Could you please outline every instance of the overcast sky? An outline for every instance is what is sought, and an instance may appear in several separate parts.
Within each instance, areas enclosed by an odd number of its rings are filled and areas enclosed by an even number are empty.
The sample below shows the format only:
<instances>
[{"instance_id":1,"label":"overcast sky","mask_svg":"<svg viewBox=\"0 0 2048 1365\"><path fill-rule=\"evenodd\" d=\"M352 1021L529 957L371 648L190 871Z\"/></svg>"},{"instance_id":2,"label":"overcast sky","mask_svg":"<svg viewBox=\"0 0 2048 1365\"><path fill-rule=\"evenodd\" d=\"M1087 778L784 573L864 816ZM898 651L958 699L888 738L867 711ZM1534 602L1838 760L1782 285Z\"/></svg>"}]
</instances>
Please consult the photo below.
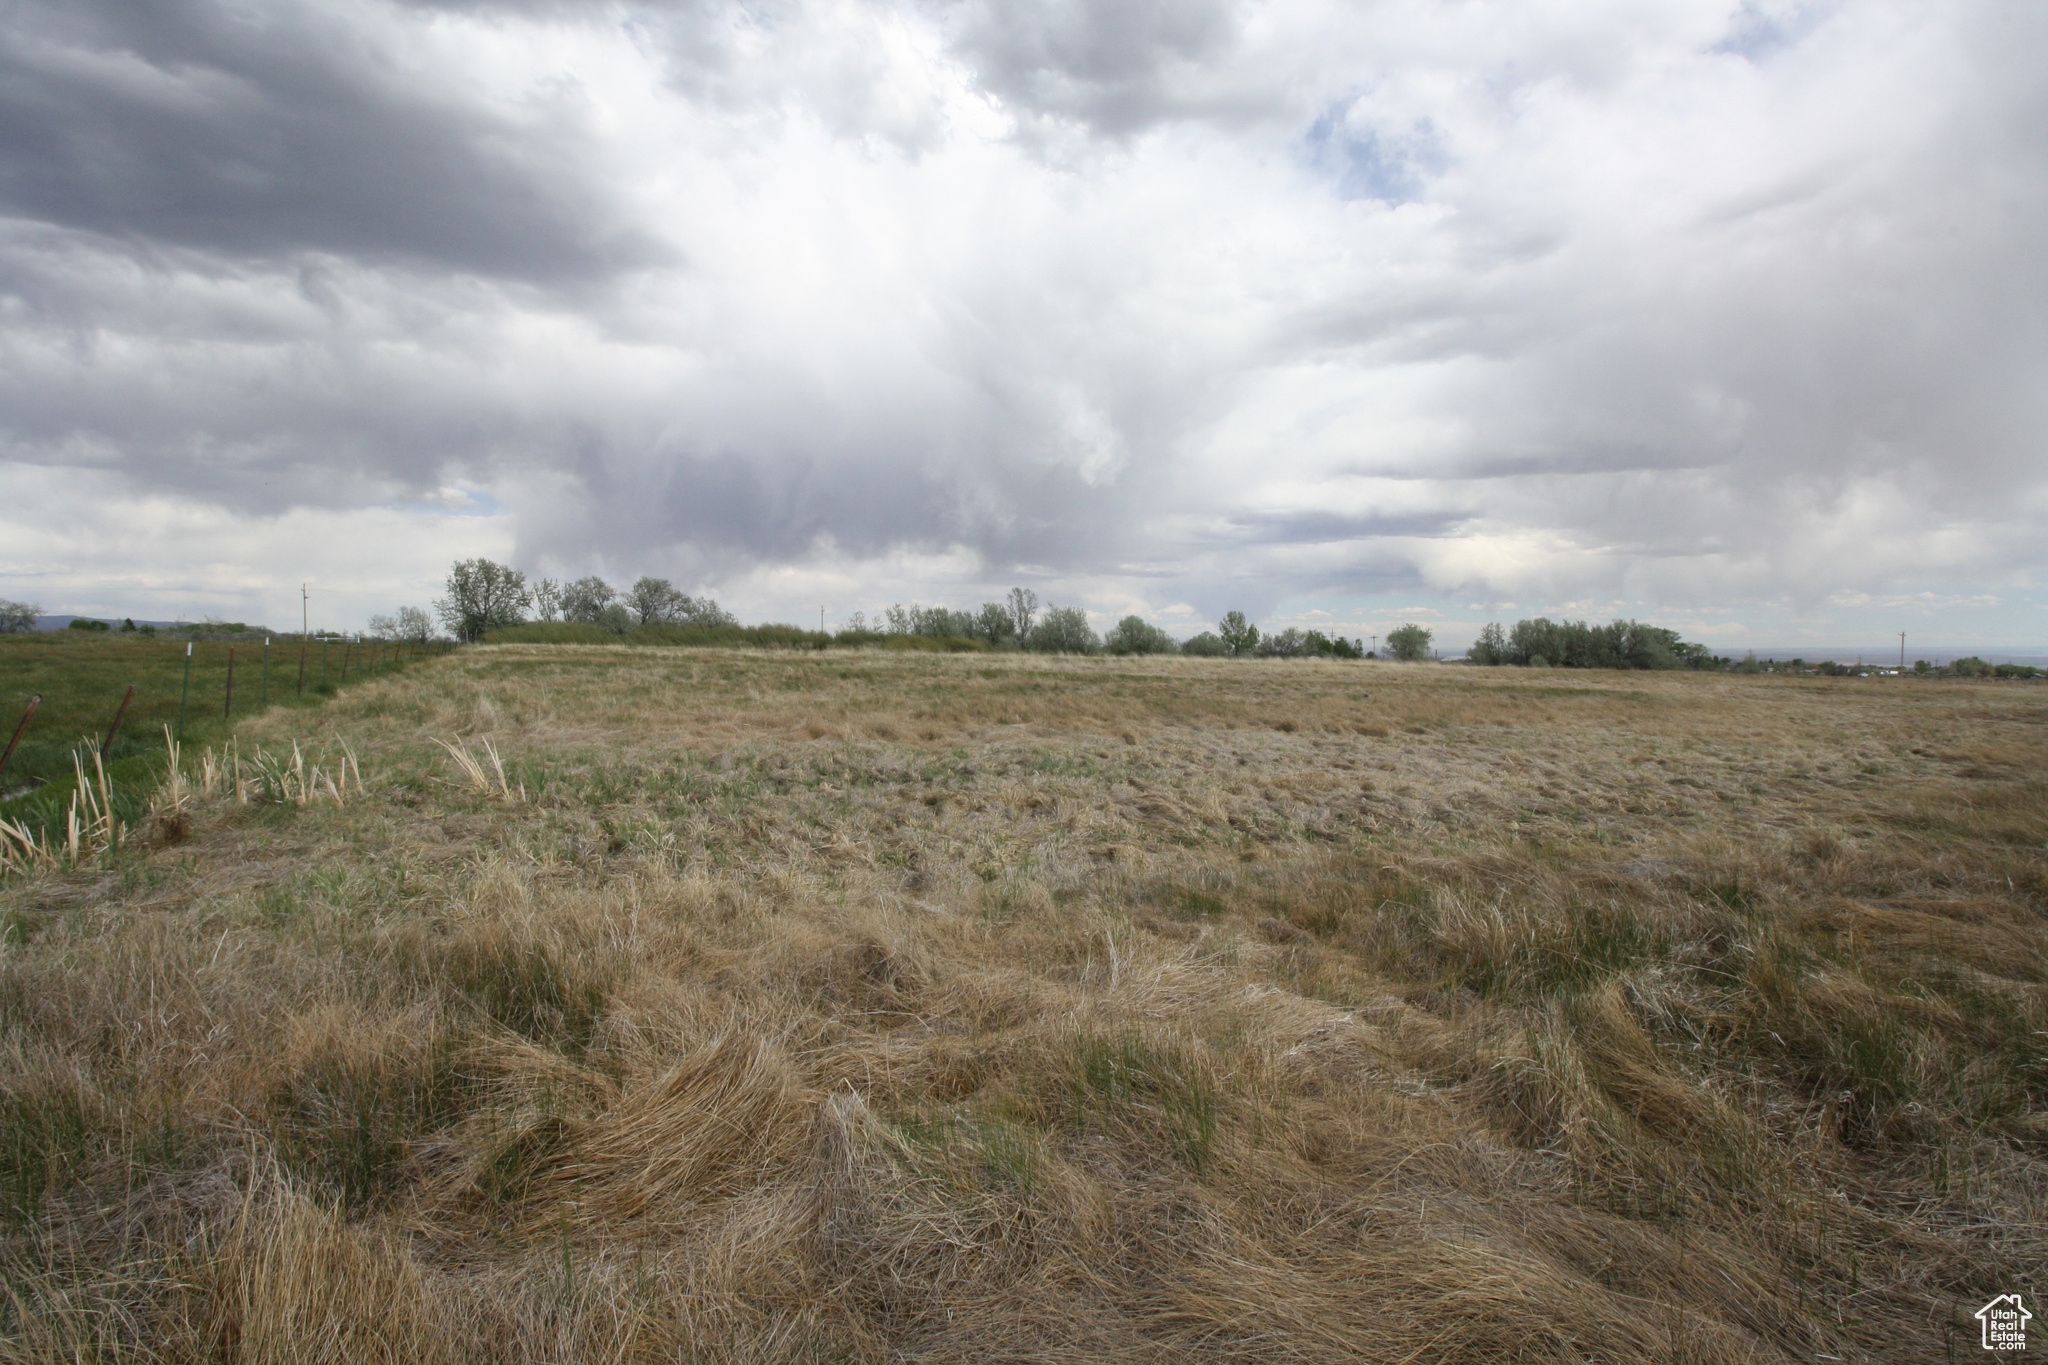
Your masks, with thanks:
<instances>
[{"instance_id":1,"label":"overcast sky","mask_svg":"<svg viewBox=\"0 0 2048 1365\"><path fill-rule=\"evenodd\" d=\"M664 575L753 619L837 620L896 600L976 604L1017 582L1111 620L1133 610L1187 634L1226 610L1363 634L1419 619L1460 645L1481 622L1536 614L1657 619L1712 643L2048 642L2048 7L2037 0L1501 0L1000 0L605 3L535 0L0 0L0 594L78 613L296 621L301 580L331 626L432 598L452 558L483 553L540 574Z\"/></svg>"}]
</instances>

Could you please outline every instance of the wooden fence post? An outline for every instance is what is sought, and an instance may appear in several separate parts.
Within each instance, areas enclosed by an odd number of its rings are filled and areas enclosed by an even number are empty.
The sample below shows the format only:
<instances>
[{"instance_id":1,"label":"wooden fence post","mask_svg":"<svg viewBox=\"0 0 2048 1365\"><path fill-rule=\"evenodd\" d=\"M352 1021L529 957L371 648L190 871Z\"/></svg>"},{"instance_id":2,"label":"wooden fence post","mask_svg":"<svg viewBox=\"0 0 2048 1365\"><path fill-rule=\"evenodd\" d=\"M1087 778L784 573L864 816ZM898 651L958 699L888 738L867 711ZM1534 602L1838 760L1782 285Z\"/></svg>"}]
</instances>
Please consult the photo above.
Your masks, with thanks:
<instances>
[{"instance_id":1,"label":"wooden fence post","mask_svg":"<svg viewBox=\"0 0 2048 1365\"><path fill-rule=\"evenodd\" d=\"M0 773L4 773L4 769L42 698L39 693L33 695L5 751L0 753Z\"/></svg>"},{"instance_id":2,"label":"wooden fence post","mask_svg":"<svg viewBox=\"0 0 2048 1365\"><path fill-rule=\"evenodd\" d=\"M136 685L130 683L100 750L102 762L106 759L123 718L136 689Z\"/></svg>"}]
</instances>

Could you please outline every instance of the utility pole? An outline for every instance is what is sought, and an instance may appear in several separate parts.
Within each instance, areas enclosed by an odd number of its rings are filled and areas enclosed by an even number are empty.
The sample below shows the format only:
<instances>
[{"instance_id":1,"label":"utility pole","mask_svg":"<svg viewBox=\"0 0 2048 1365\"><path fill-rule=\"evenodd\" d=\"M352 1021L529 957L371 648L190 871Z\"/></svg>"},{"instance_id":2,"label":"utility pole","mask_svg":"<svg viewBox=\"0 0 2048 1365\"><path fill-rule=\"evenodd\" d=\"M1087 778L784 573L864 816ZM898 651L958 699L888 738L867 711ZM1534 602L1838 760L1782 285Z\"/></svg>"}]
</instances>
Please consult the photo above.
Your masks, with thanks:
<instances>
[{"instance_id":1,"label":"utility pole","mask_svg":"<svg viewBox=\"0 0 2048 1365\"><path fill-rule=\"evenodd\" d=\"M1906 652L1905 647L1906 633L1902 631L1899 634L1901 643L1900 650L1900 661L1899 666L1902 672L1906 667L1905 656Z\"/></svg>"},{"instance_id":2,"label":"utility pole","mask_svg":"<svg viewBox=\"0 0 2048 1365\"><path fill-rule=\"evenodd\" d=\"M822 635L825 631L825 608L821 603L820 612L820 632Z\"/></svg>"},{"instance_id":3,"label":"utility pole","mask_svg":"<svg viewBox=\"0 0 2048 1365\"><path fill-rule=\"evenodd\" d=\"M1375 633L1371 638L1373 643L1372 648L1373 657L1377 658L1377 641L1378 637Z\"/></svg>"},{"instance_id":4,"label":"utility pole","mask_svg":"<svg viewBox=\"0 0 2048 1365\"><path fill-rule=\"evenodd\" d=\"M309 635L309 596L306 584L302 582L302 640Z\"/></svg>"}]
</instances>

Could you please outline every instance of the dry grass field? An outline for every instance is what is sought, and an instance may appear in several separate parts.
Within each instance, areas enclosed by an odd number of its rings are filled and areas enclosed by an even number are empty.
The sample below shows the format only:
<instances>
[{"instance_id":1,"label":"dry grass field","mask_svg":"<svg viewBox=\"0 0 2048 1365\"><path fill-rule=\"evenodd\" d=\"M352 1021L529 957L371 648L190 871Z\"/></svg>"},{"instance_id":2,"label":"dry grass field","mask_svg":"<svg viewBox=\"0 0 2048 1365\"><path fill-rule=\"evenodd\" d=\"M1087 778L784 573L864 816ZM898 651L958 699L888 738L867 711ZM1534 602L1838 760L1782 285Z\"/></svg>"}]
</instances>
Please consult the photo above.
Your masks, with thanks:
<instances>
[{"instance_id":1,"label":"dry grass field","mask_svg":"<svg viewBox=\"0 0 2048 1365\"><path fill-rule=\"evenodd\" d=\"M484 647L241 726L242 782L186 753L187 793L163 792L144 846L1 885L0 1359L28 1361L1610 1362L1936 1361L1980 1356L1971 1312L1996 1293L2048 1291L2048 697L2034 684L1601 674L1357 664ZM363 778L288 801L251 774L294 743L332 775L346 742Z\"/></svg>"}]
</instances>

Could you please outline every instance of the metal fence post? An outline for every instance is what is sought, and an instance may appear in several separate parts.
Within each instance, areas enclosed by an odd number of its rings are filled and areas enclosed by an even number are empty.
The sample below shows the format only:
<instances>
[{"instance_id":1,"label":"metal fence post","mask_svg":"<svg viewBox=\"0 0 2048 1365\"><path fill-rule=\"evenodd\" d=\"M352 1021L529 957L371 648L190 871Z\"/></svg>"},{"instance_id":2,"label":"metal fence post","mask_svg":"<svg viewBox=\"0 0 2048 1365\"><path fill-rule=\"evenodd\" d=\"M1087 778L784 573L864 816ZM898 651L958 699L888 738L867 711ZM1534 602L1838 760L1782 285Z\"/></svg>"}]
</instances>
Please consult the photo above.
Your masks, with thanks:
<instances>
[{"instance_id":1,"label":"metal fence post","mask_svg":"<svg viewBox=\"0 0 2048 1365\"><path fill-rule=\"evenodd\" d=\"M186 705L189 694L189 685L192 662L193 642L188 641L187 646L181 691L180 707L176 729L176 737L182 741L182 728L186 712Z\"/></svg>"}]
</instances>

